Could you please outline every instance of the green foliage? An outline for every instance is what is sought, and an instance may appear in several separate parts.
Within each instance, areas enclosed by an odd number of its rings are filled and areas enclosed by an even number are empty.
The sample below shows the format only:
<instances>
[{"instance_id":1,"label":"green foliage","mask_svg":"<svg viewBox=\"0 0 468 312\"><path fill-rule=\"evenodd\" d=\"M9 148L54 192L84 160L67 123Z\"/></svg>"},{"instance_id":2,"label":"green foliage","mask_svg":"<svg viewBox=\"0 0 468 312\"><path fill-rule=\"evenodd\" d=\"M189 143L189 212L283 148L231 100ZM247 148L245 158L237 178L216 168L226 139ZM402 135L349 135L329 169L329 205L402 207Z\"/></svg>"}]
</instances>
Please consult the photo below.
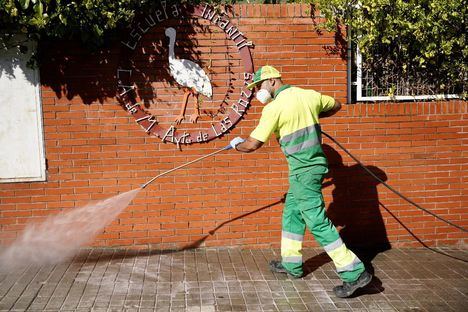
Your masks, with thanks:
<instances>
[{"instance_id":1,"label":"green foliage","mask_svg":"<svg viewBox=\"0 0 468 312\"><path fill-rule=\"evenodd\" d=\"M94 1L88 0L80 1L58 0L0 0L0 24L2 31L1 37L2 43L6 45L9 39L12 34L21 33L27 34L30 38L37 39L42 37L57 38L66 38L77 37L87 44L91 45L98 45L102 43L104 33L109 30L113 29L127 21L133 19L134 11L133 1L127 0L111 1L113 0L100 0Z\"/></svg>"},{"instance_id":2,"label":"green foliage","mask_svg":"<svg viewBox=\"0 0 468 312\"><path fill-rule=\"evenodd\" d=\"M40 41L44 39L68 39L79 40L91 51L100 48L114 34L131 26L137 14L148 11L155 7L159 8L163 5L169 6L174 3L185 3L196 4L202 2L207 2L214 5L234 3L236 1L207 0L184 1L168 0L159 1L149 0L0 0L0 49L17 47L20 52L25 53L27 49L24 43L16 39ZM41 46L39 45L37 51L33 51L32 57L29 62L30 67L36 67L40 58ZM20 34L25 36L16 36Z\"/></svg>"},{"instance_id":3,"label":"green foliage","mask_svg":"<svg viewBox=\"0 0 468 312\"><path fill-rule=\"evenodd\" d=\"M38 39L43 37L66 39L72 38L79 39L88 47L97 47L102 45L107 35L113 32L123 29L133 22L136 13L143 12L157 6L161 6L161 1L145 0L30 0L0 0L0 45L7 46L11 35L19 33L27 34L29 38ZM196 3L202 1L176 1L166 0L166 6L171 2L185 2ZM207 1L215 4L223 1Z\"/></svg>"},{"instance_id":4,"label":"green foliage","mask_svg":"<svg viewBox=\"0 0 468 312\"><path fill-rule=\"evenodd\" d=\"M350 26L353 42L358 45L370 69L381 74L391 74L436 86L432 88L438 92L466 92L468 76L468 46L466 38L468 32L467 21L467 6L465 1L455 0L315 0L308 3L315 3L327 20L323 25L329 29L336 29L336 23Z\"/></svg>"},{"instance_id":5,"label":"green foliage","mask_svg":"<svg viewBox=\"0 0 468 312\"><path fill-rule=\"evenodd\" d=\"M401 77L420 76L430 82L438 82L437 90L446 91L453 88L466 92L468 62L467 25L466 1L454 0L312 0L300 1L296 0L287 2L304 2L316 5L327 19L322 26L335 31L337 24L350 26L353 42L358 45L370 69L375 72L383 74L392 73ZM160 6L162 1L145 0L0 0L0 47L9 45L12 34L23 33L35 40L42 38L79 39L88 47L97 47L103 44L108 35L125 28L132 23L137 12L144 12L154 6ZM239 1L212 0L203 2L232 4ZM194 4L203 1L176 1ZM273 3L282 1L260 1Z\"/></svg>"}]
</instances>

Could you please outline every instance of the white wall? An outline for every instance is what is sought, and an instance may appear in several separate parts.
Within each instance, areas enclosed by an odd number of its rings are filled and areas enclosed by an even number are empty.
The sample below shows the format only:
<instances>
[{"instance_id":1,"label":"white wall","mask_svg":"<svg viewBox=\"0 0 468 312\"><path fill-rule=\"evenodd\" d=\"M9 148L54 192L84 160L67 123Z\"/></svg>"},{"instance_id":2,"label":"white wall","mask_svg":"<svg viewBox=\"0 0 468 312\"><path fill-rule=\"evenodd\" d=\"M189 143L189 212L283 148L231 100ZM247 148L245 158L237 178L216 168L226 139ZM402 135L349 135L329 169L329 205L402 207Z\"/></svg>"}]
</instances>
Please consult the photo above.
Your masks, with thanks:
<instances>
[{"instance_id":1,"label":"white wall","mask_svg":"<svg viewBox=\"0 0 468 312\"><path fill-rule=\"evenodd\" d=\"M46 177L41 103L39 73L37 69L28 68L26 64L34 47L33 43L28 43L28 53L20 54L17 48L11 48L7 50L0 50L0 182L40 181L44 181Z\"/></svg>"}]
</instances>

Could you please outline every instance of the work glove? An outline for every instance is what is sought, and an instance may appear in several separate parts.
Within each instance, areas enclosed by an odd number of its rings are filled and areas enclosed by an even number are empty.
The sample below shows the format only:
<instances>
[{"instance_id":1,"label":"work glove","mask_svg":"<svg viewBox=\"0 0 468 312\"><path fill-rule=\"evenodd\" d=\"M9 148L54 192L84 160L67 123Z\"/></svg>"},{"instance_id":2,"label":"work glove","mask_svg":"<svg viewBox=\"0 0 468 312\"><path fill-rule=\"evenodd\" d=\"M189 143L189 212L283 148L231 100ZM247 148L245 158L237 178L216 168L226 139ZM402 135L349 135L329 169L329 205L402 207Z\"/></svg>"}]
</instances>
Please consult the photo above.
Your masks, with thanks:
<instances>
[{"instance_id":1,"label":"work glove","mask_svg":"<svg viewBox=\"0 0 468 312\"><path fill-rule=\"evenodd\" d=\"M240 137L237 137L231 140L229 145L231 149L232 147L234 150L236 146L241 143L245 142L245 140L244 139Z\"/></svg>"}]
</instances>

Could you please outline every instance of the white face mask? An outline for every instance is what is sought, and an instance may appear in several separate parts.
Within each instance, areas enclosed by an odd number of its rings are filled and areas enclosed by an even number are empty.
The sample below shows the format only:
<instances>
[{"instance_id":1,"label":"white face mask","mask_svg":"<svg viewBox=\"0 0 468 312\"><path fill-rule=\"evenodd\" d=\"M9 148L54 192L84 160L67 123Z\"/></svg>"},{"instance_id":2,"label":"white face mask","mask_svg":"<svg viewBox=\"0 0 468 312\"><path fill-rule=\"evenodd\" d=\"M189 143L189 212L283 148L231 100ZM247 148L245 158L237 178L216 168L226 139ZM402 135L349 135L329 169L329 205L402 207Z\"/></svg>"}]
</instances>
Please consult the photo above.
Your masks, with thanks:
<instances>
[{"instance_id":1,"label":"white face mask","mask_svg":"<svg viewBox=\"0 0 468 312\"><path fill-rule=\"evenodd\" d=\"M266 104L271 101L272 98L270 93L268 90L264 89L260 89L260 90L256 92L256 99L262 103L262 104Z\"/></svg>"}]
</instances>

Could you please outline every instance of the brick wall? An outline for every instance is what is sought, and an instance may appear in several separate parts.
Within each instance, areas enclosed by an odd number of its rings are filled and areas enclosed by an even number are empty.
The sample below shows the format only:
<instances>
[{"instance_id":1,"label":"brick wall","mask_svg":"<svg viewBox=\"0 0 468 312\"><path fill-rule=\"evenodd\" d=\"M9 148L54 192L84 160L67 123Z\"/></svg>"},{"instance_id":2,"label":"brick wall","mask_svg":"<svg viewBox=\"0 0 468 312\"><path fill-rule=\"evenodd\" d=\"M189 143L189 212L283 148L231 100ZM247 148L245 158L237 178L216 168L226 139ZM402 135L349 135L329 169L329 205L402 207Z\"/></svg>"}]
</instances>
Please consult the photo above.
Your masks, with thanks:
<instances>
[{"instance_id":1,"label":"brick wall","mask_svg":"<svg viewBox=\"0 0 468 312\"><path fill-rule=\"evenodd\" d=\"M135 188L159 173L223 147L235 136L247 137L261 115L262 105L254 99L247 114L229 134L208 143L184 146L180 152L174 145L148 135L136 124L134 118L121 108L115 96L115 71L118 61L118 49L114 47L91 55L73 42L51 42L45 45L47 59L41 71L43 112L48 170L47 182L0 184L0 237L2 245L8 243L30 222ZM282 202L283 195L287 190L287 165L275 141L271 139L264 147L253 154L223 153L161 178L139 194L130 206L95 239L93 246L128 246L160 248L172 248L206 246L231 246L256 247L279 246ZM467 167L467 103L462 101L445 102L348 104L334 117L323 120L323 129L343 144L381 178L422 206L461 226L467 227L466 171ZM394 246L418 246L421 241L430 246L465 246L467 235L416 209L373 180L334 144L325 137L323 146L330 160L330 173L324 182L324 193L329 214L347 241L355 245L390 242ZM285 82L323 92L344 101L346 97L346 61L342 59L342 47L338 35L318 32L310 15L310 7L303 5L240 5L234 7L232 20L255 46L252 52L255 68L267 64L273 65L281 71ZM316 246L310 234L306 240L306 246ZM182 94L173 86L173 101ZM156 88L163 89L169 85L159 81Z\"/></svg>"}]
</instances>

